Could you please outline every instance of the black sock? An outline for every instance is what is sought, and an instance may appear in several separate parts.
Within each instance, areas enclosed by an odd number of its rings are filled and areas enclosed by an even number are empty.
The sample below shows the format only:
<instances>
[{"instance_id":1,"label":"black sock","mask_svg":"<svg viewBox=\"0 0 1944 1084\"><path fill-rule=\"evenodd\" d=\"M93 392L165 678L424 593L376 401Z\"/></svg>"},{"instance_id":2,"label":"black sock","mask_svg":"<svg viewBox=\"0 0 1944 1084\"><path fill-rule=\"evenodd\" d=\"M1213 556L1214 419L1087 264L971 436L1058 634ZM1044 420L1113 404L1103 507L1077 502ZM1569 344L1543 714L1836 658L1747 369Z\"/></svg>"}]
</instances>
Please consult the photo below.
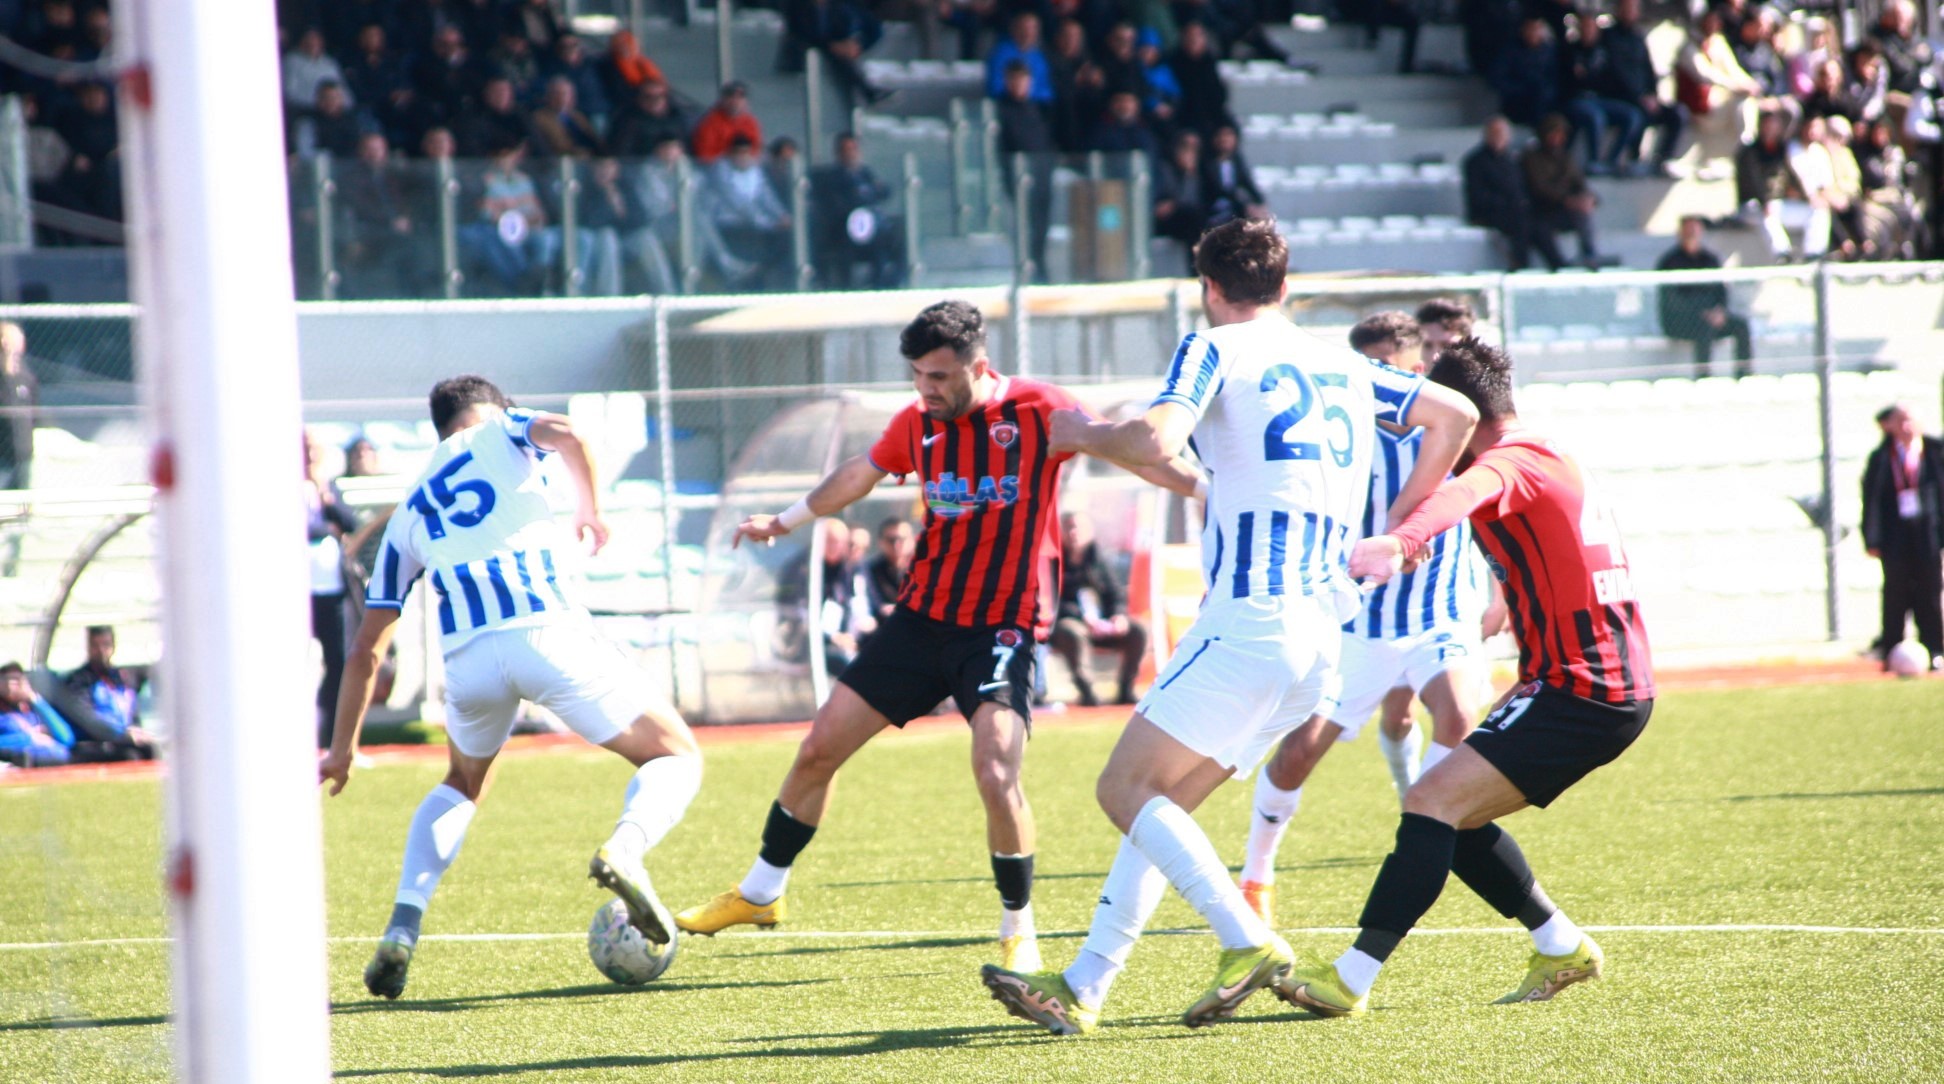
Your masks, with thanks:
<instances>
[{"instance_id":1,"label":"black sock","mask_svg":"<svg viewBox=\"0 0 1944 1084\"><path fill-rule=\"evenodd\" d=\"M1558 910L1539 886L1521 850L1511 835L1495 824L1487 824L1479 829L1458 831L1451 869L1472 891L1506 918L1516 918L1529 930L1539 928Z\"/></svg>"},{"instance_id":2,"label":"black sock","mask_svg":"<svg viewBox=\"0 0 1944 1084\"><path fill-rule=\"evenodd\" d=\"M1453 827L1429 817L1407 812L1401 816L1393 852L1386 858L1375 881L1359 921L1361 931L1354 946L1382 963L1434 903L1440 894L1451 869L1457 831Z\"/></svg>"},{"instance_id":3,"label":"black sock","mask_svg":"<svg viewBox=\"0 0 1944 1084\"><path fill-rule=\"evenodd\" d=\"M992 854L991 865L995 882L1004 908L1008 910L1020 910L1030 905L1034 866L1034 855L1008 855Z\"/></svg>"},{"instance_id":4,"label":"black sock","mask_svg":"<svg viewBox=\"0 0 1944 1084\"><path fill-rule=\"evenodd\" d=\"M395 903L392 913L386 928L387 935L392 929L402 928L408 930L415 941L419 933L424 912L422 908L404 903Z\"/></svg>"},{"instance_id":5,"label":"black sock","mask_svg":"<svg viewBox=\"0 0 1944 1084\"><path fill-rule=\"evenodd\" d=\"M763 861L780 868L790 867L798 855L810 842L816 831L816 826L803 823L792 816L777 802L773 802L764 827L759 854Z\"/></svg>"}]
</instances>

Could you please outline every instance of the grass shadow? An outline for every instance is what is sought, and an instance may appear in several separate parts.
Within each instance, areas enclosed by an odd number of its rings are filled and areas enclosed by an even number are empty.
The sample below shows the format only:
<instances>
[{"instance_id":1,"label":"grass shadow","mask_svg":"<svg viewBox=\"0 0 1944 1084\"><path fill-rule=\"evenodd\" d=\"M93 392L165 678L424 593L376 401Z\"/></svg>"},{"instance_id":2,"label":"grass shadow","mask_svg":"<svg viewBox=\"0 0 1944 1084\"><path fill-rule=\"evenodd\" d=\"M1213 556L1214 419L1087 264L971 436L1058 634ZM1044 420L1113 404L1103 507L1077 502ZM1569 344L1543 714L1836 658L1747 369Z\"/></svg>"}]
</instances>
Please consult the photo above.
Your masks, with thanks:
<instances>
[{"instance_id":1,"label":"grass shadow","mask_svg":"<svg viewBox=\"0 0 1944 1084\"><path fill-rule=\"evenodd\" d=\"M170 1022L172 1018L164 1013L155 1015L109 1018L55 1017L7 1023L0 1023L0 1032L21 1031L46 1031L97 1028L154 1026Z\"/></svg>"},{"instance_id":2,"label":"grass shadow","mask_svg":"<svg viewBox=\"0 0 1944 1084\"><path fill-rule=\"evenodd\" d=\"M835 889L867 888L914 885L992 884L992 876L981 876L946 878L909 878L819 883L815 887ZM1034 882L1066 880L1105 880L1106 872L1084 872L1034 873Z\"/></svg>"},{"instance_id":3,"label":"grass shadow","mask_svg":"<svg viewBox=\"0 0 1944 1084\"><path fill-rule=\"evenodd\" d=\"M887 949L934 949L955 948L996 943L996 937L940 937L899 940L865 939L855 943L836 945L819 944L780 948L758 948L754 951L721 954L734 957L805 956L869 951L875 952ZM1041 939L1048 939L1049 935L1042 934Z\"/></svg>"},{"instance_id":4,"label":"grass shadow","mask_svg":"<svg viewBox=\"0 0 1944 1084\"><path fill-rule=\"evenodd\" d=\"M840 981L833 978L808 978L795 980L707 981L650 982L636 987L606 982L550 989L436 998L404 998L394 1001L379 999L332 1003L332 1015L380 1012L444 1012L461 1011L499 1002L645 995L660 992L665 993L747 988L775 988L817 985Z\"/></svg>"},{"instance_id":5,"label":"grass shadow","mask_svg":"<svg viewBox=\"0 0 1944 1084\"><path fill-rule=\"evenodd\" d=\"M1842 792L1791 792L1767 794L1726 796L1717 800L1725 802L1737 803L1763 801L1811 800L1899 797L1926 797L1944 795L1944 787L1865 790Z\"/></svg>"}]
</instances>

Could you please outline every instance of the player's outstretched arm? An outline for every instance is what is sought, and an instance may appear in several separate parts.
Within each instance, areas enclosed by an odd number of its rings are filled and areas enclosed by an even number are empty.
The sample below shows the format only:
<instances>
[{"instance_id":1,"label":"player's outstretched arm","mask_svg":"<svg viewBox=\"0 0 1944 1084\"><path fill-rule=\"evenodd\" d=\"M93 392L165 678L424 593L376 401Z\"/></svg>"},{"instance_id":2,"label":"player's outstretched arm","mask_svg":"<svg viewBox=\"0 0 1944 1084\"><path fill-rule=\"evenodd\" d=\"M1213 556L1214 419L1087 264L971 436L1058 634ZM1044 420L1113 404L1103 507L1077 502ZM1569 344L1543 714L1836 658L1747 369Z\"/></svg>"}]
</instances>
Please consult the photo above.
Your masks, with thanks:
<instances>
[{"instance_id":1,"label":"player's outstretched arm","mask_svg":"<svg viewBox=\"0 0 1944 1084\"><path fill-rule=\"evenodd\" d=\"M1424 429L1416 463L1389 510L1387 523L1394 528L1434 491L1448 475L1469 441L1478 420L1477 408L1462 395L1443 386L1426 382L1414 398L1403 420L1405 425Z\"/></svg>"},{"instance_id":2,"label":"player's outstretched arm","mask_svg":"<svg viewBox=\"0 0 1944 1084\"><path fill-rule=\"evenodd\" d=\"M1206 494L1203 474L1179 456L1159 466L1138 466L1126 468L1135 475L1155 485L1176 493L1184 497L1205 498Z\"/></svg>"},{"instance_id":3,"label":"player's outstretched arm","mask_svg":"<svg viewBox=\"0 0 1944 1084\"><path fill-rule=\"evenodd\" d=\"M593 453L574 429L570 419L563 415L543 412L535 415L528 432L528 438L536 447L558 454L566 466L575 490L576 502L574 529L577 538L592 540L592 552L597 553L606 545L610 532L601 512Z\"/></svg>"},{"instance_id":4,"label":"player's outstretched arm","mask_svg":"<svg viewBox=\"0 0 1944 1084\"><path fill-rule=\"evenodd\" d=\"M331 747L319 761L320 782L330 782L330 795L337 795L347 783L379 669L395 630L401 611L388 607L368 606L347 655L341 681Z\"/></svg>"},{"instance_id":5,"label":"player's outstretched arm","mask_svg":"<svg viewBox=\"0 0 1944 1084\"><path fill-rule=\"evenodd\" d=\"M732 542L732 548L745 538L767 543L818 517L834 514L870 493L885 475L867 456L859 455L843 462L813 488L810 493L780 514L759 514L750 516L739 524Z\"/></svg>"},{"instance_id":6,"label":"player's outstretched arm","mask_svg":"<svg viewBox=\"0 0 1944 1084\"><path fill-rule=\"evenodd\" d=\"M1113 462L1139 474L1141 468L1163 469L1180 456L1198 420L1188 408L1172 401L1154 404L1142 416L1115 423L1097 420L1081 408L1067 408L1055 411L1050 415L1049 442L1054 453L1084 453Z\"/></svg>"}]
</instances>

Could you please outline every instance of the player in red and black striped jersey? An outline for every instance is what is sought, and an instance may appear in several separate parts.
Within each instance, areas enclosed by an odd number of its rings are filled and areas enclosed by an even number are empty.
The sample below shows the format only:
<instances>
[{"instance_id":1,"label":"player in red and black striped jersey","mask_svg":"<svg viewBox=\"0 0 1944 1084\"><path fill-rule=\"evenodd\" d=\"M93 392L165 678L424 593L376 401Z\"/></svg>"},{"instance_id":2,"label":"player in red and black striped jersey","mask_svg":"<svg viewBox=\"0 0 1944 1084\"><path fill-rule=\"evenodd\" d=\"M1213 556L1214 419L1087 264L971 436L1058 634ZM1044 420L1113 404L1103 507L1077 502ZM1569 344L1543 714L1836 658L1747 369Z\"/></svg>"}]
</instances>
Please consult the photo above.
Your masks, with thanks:
<instances>
[{"instance_id":1,"label":"player in red and black striped jersey","mask_svg":"<svg viewBox=\"0 0 1944 1084\"><path fill-rule=\"evenodd\" d=\"M901 726L950 697L972 730L974 775L987 812L987 838L1002 906L1001 955L1006 967L1040 967L1030 904L1036 829L1019 777L1030 722L1036 639L1050 626L1060 560L1056 497L1062 466L1071 456L1048 447L1049 414L1076 402L1060 387L998 374L986 355L983 319L975 306L949 300L926 308L903 332L899 350L909 360L919 398L897 414L869 453L841 464L803 499L779 516L754 515L738 526L738 540L770 541L821 515L832 515L870 492L887 475L918 475L928 508L909 577L894 609L832 686L770 810L757 860L738 886L675 916L681 929L707 935L739 922L771 927L783 918L788 871L823 819L836 771L870 739L888 726ZM1198 477L1178 462L1141 475L1183 493L1193 493Z\"/></svg>"},{"instance_id":2,"label":"player in red and black striped jersey","mask_svg":"<svg viewBox=\"0 0 1944 1084\"><path fill-rule=\"evenodd\" d=\"M1382 582L1418 555L1426 541L1468 516L1504 588L1521 654L1520 679L1469 738L1407 791L1395 848L1383 864L1360 919L1358 939L1342 958L1291 972L1284 996L1327 1016L1359 1014L1383 962L1437 898L1451 872L1503 915L1525 924L1535 943L1526 978L1502 1003L1545 1000L1573 982L1600 977L1602 952L1540 889L1517 843L1493 821L1529 805L1544 807L1586 774L1618 757L1642 732L1652 712L1654 686L1649 648L1624 550L1610 514L1574 460L1521 426L1512 397L1511 361L1495 349L1468 338L1443 349L1428 376L1473 401L1481 418L1453 477L1389 532L1359 541L1350 558L1350 573Z\"/></svg>"}]
</instances>

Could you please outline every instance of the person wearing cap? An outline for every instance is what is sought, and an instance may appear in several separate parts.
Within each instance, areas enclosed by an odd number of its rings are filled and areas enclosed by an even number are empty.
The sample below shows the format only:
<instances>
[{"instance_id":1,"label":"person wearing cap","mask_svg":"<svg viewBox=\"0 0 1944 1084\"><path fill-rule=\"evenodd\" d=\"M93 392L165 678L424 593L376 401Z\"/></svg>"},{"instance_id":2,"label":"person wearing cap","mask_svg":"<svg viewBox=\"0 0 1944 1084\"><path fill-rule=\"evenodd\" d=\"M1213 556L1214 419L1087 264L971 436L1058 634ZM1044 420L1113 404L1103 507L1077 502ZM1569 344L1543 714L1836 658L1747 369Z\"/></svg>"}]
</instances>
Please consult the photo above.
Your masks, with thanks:
<instances>
[{"instance_id":1,"label":"person wearing cap","mask_svg":"<svg viewBox=\"0 0 1944 1084\"><path fill-rule=\"evenodd\" d=\"M748 107L748 86L740 81L731 81L723 85L717 102L699 121L691 138L693 157L701 164L710 164L727 154L733 141L739 137L747 139L752 146L761 147L763 143L760 123Z\"/></svg>"}]
</instances>

